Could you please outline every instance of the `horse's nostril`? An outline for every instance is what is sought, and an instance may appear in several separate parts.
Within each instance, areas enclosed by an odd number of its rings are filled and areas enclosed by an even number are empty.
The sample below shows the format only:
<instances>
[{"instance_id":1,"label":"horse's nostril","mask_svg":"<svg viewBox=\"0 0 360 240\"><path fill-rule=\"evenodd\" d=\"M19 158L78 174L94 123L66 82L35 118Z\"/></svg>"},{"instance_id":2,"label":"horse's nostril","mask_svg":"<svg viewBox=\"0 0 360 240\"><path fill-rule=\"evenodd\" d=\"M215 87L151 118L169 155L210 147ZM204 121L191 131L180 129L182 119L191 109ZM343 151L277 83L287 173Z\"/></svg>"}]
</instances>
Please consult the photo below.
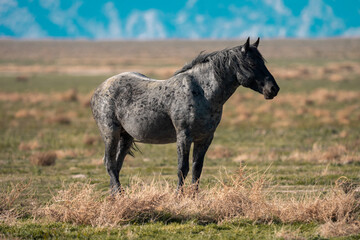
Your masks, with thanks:
<instances>
[{"instance_id":1,"label":"horse's nostril","mask_svg":"<svg viewBox=\"0 0 360 240\"><path fill-rule=\"evenodd\" d=\"M277 92L277 88L274 86L272 86L270 90L272 91L270 92Z\"/></svg>"}]
</instances>

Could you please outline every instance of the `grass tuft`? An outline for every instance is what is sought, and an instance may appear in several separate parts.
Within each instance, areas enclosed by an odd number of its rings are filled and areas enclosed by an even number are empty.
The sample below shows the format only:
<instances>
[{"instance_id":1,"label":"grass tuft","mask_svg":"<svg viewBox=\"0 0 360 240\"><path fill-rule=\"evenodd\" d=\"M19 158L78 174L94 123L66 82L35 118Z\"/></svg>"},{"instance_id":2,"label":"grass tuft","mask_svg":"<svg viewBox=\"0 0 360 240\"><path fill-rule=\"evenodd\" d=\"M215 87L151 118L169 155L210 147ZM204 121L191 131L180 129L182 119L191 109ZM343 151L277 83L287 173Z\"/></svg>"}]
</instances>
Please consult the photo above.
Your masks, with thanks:
<instances>
[{"instance_id":1,"label":"grass tuft","mask_svg":"<svg viewBox=\"0 0 360 240\"><path fill-rule=\"evenodd\" d=\"M86 145L89 145L90 146L95 144L99 142L100 142L101 138L98 136L89 135L85 135L83 139L83 143Z\"/></svg>"},{"instance_id":2,"label":"grass tuft","mask_svg":"<svg viewBox=\"0 0 360 240\"><path fill-rule=\"evenodd\" d=\"M283 227L279 230L275 232L275 236L278 238L285 240L306 240L306 238L302 236L301 235L299 229L295 230L290 230Z\"/></svg>"},{"instance_id":3,"label":"grass tuft","mask_svg":"<svg viewBox=\"0 0 360 240\"><path fill-rule=\"evenodd\" d=\"M0 222L5 222L9 223L14 222L17 218L25 215L31 212L35 209L35 205L33 201L32 195L30 186L31 182L26 183L22 182L5 189L0 189Z\"/></svg>"},{"instance_id":4,"label":"grass tuft","mask_svg":"<svg viewBox=\"0 0 360 240\"><path fill-rule=\"evenodd\" d=\"M24 151L35 150L40 148L40 145L38 141L34 140L35 141L25 142L21 142L18 147L19 150Z\"/></svg>"},{"instance_id":5,"label":"grass tuft","mask_svg":"<svg viewBox=\"0 0 360 240\"><path fill-rule=\"evenodd\" d=\"M334 221L328 221L320 226L319 228L319 232L321 236L328 238L333 237L348 236L355 235L360 233L360 221L356 220L348 221L346 218L341 221L332 222Z\"/></svg>"},{"instance_id":6,"label":"grass tuft","mask_svg":"<svg viewBox=\"0 0 360 240\"><path fill-rule=\"evenodd\" d=\"M48 118L46 120L47 123L53 123L58 124L67 125L71 124L71 120L68 116L59 114L60 115L56 115Z\"/></svg>"},{"instance_id":7,"label":"grass tuft","mask_svg":"<svg viewBox=\"0 0 360 240\"><path fill-rule=\"evenodd\" d=\"M349 233L348 226L358 224L359 202L353 191L345 193L340 186L342 184L337 184L326 193L307 195L301 197L291 198L269 197L269 190L265 187L268 183L266 175L249 174L241 168L235 176L227 176L225 180L220 180L218 184L196 193L191 186L186 187L182 193L177 194L167 182L153 181L149 184L137 179L133 180L130 188L126 188L121 195L113 196L105 196L103 192L96 190L95 185L80 183L72 184L58 192L53 198L41 211L43 215L55 221L79 224L89 224L93 226L112 226L131 223L142 223L152 221L182 221L195 220L202 223L217 223L242 219L247 219L255 222L266 223L278 222L283 223L306 223L317 222L322 224L322 234L327 234L325 230L327 225L336 225L345 234ZM340 224L344 221L348 224Z\"/></svg>"},{"instance_id":8,"label":"grass tuft","mask_svg":"<svg viewBox=\"0 0 360 240\"><path fill-rule=\"evenodd\" d=\"M210 159L214 159L229 158L233 156L234 155L232 151L228 148L220 145L214 145L216 146L211 146L207 154L207 157Z\"/></svg>"},{"instance_id":9,"label":"grass tuft","mask_svg":"<svg viewBox=\"0 0 360 240\"><path fill-rule=\"evenodd\" d=\"M57 157L56 153L52 151L48 151L46 152L42 152L34 153L34 154L30 156L30 162L35 165L40 166L48 166L55 165L55 160L56 162Z\"/></svg>"},{"instance_id":10,"label":"grass tuft","mask_svg":"<svg viewBox=\"0 0 360 240\"><path fill-rule=\"evenodd\" d=\"M61 94L60 95L60 100L64 101L77 102L78 100L79 99L77 90L73 88L74 89L70 89Z\"/></svg>"},{"instance_id":11,"label":"grass tuft","mask_svg":"<svg viewBox=\"0 0 360 240\"><path fill-rule=\"evenodd\" d=\"M305 152L296 151L292 152L290 156L289 155L289 160L297 160L313 162L325 163L329 163L348 164L354 162L359 162L360 158L358 154L354 152L350 151L342 144L338 144L325 148L315 143L311 151Z\"/></svg>"}]
</instances>

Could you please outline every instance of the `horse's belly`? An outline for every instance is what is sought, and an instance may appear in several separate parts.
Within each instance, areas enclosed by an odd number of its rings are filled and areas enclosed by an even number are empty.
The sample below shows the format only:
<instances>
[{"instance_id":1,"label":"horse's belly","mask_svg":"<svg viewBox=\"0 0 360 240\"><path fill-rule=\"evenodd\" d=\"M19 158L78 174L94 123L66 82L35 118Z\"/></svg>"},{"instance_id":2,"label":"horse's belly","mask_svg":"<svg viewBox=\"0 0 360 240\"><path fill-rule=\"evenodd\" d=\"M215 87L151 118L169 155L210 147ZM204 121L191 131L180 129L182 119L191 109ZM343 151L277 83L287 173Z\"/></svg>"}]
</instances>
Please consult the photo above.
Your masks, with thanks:
<instances>
[{"instance_id":1,"label":"horse's belly","mask_svg":"<svg viewBox=\"0 0 360 240\"><path fill-rule=\"evenodd\" d=\"M129 116L121 121L121 123L125 131L133 137L136 141L144 143L163 144L176 142L176 132L171 120L168 116L152 116L151 114L147 114L140 117L135 117Z\"/></svg>"}]
</instances>

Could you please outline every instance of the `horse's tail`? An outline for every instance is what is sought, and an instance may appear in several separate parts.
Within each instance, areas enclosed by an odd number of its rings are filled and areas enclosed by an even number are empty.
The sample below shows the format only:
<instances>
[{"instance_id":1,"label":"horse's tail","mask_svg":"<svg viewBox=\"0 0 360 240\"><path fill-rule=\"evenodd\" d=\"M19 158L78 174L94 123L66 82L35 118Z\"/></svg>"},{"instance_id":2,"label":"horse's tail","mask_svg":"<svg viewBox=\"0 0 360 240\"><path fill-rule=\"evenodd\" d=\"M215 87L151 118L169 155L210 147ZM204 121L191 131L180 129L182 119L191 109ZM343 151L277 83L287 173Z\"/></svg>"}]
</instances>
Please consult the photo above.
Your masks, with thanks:
<instances>
[{"instance_id":1,"label":"horse's tail","mask_svg":"<svg viewBox=\"0 0 360 240\"><path fill-rule=\"evenodd\" d=\"M129 155L133 157L135 156L135 153L133 152L140 152L142 155L142 152L136 144L134 141L131 146L129 151L128 152Z\"/></svg>"}]
</instances>

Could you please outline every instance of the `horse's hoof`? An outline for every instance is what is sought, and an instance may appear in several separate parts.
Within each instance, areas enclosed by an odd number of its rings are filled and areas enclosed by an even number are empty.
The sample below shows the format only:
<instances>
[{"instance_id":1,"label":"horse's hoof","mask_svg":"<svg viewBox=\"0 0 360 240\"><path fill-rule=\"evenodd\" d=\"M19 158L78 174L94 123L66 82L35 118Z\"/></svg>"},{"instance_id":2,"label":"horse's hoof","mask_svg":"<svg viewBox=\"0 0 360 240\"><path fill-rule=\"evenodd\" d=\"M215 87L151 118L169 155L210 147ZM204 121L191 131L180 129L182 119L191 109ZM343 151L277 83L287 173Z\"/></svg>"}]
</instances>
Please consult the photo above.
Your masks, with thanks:
<instances>
[{"instance_id":1,"label":"horse's hoof","mask_svg":"<svg viewBox=\"0 0 360 240\"><path fill-rule=\"evenodd\" d=\"M121 186L117 187L113 187L109 190L111 190L111 196L114 197L122 195L123 191L124 191Z\"/></svg>"}]
</instances>

